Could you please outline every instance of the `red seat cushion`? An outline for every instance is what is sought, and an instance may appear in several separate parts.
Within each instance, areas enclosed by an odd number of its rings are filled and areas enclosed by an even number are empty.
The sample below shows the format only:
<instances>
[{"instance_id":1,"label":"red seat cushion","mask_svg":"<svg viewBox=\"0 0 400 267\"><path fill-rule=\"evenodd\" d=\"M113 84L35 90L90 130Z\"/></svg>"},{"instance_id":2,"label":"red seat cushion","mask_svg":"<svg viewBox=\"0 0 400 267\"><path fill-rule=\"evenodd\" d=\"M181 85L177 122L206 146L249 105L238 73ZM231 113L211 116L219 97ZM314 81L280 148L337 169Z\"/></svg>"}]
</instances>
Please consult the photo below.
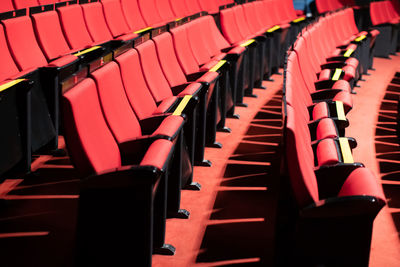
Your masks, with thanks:
<instances>
[{"instance_id":1,"label":"red seat cushion","mask_svg":"<svg viewBox=\"0 0 400 267\"><path fill-rule=\"evenodd\" d=\"M338 136L337 130L334 121L328 118L323 118L318 124L316 132L316 136L317 140L319 140L327 138L334 138Z\"/></svg>"},{"instance_id":2,"label":"red seat cushion","mask_svg":"<svg viewBox=\"0 0 400 267\"><path fill-rule=\"evenodd\" d=\"M317 119L327 118L329 117L329 113L328 106L326 102L318 102L314 107L312 112L313 118L313 120L319 120Z\"/></svg>"},{"instance_id":3,"label":"red seat cushion","mask_svg":"<svg viewBox=\"0 0 400 267\"><path fill-rule=\"evenodd\" d=\"M179 132L184 123L184 118L181 116L167 116L162 122L158 128L153 132L152 136L160 135L164 136L171 137L174 139Z\"/></svg>"},{"instance_id":4,"label":"red seat cushion","mask_svg":"<svg viewBox=\"0 0 400 267\"><path fill-rule=\"evenodd\" d=\"M326 139L322 140L318 143L316 152L317 156L318 166L327 165L332 165L338 163L339 161L336 145L333 139Z\"/></svg>"}]
</instances>

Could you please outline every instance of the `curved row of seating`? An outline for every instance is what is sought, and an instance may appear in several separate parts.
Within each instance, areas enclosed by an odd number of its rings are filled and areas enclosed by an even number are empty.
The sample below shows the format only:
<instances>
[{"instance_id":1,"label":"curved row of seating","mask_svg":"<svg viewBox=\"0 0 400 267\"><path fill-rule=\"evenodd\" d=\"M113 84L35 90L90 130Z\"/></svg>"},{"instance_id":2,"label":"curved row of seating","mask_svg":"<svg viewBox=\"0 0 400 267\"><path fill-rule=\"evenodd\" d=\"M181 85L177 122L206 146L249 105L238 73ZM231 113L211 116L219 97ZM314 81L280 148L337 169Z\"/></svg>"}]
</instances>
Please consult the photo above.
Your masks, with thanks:
<instances>
[{"instance_id":1,"label":"curved row of seating","mask_svg":"<svg viewBox=\"0 0 400 267\"><path fill-rule=\"evenodd\" d=\"M150 1L141 1L142 6L151 4L156 6L161 16L162 16L168 12L172 12L176 17L185 17L202 11L206 11L210 13L218 13L220 6L229 5L235 2L232 0L216 1L218 0L184 0L178 1L162 0L158 0L153 3ZM0 6L0 12L5 12L13 10L28 8L42 5L46 5L53 4L61 2L67 2L64 0L3 0Z\"/></svg>"},{"instance_id":2,"label":"curved row of seating","mask_svg":"<svg viewBox=\"0 0 400 267\"><path fill-rule=\"evenodd\" d=\"M376 29L380 31L381 33L377 40L376 49L376 55L378 56L387 58L391 54L397 53L395 52L399 50L400 37L398 33L399 29L400 17L400 3L395 0L385 0L387 1L372 2L370 5L370 12L371 26Z\"/></svg>"},{"instance_id":3,"label":"curved row of seating","mask_svg":"<svg viewBox=\"0 0 400 267\"><path fill-rule=\"evenodd\" d=\"M7 105L0 106L14 111L8 118L16 127L2 132L9 144L9 151L20 149L19 153L6 153L17 159L26 157L25 168L29 172L32 149L39 154L43 148L57 149L58 134L64 135L68 153L74 166L82 178L78 221L78 262L85 266L94 264L125 265L131 260L144 266L151 265L151 253L174 254L174 248L164 243L166 217L188 218L189 212L180 208L180 189L200 190L200 185L193 181L193 169L195 165L208 166L212 165L204 157L204 146L221 147L216 138L216 131L231 131L224 125L227 117L239 118L235 113L235 105L245 106L243 96L254 96L251 90L283 65L283 49L273 50L289 43L304 23L306 18L297 16L290 1L284 1L287 10L272 19L263 15L278 3L274 0L249 2L242 5L228 6L212 16L204 12L185 17L169 16L164 17L156 11L162 4L149 1L110 0L69 2L30 8L28 15L25 10L2 13L0 29L0 51L3 57L1 94L9 95ZM122 240L135 244L126 248ZM8 162L0 174L14 162Z\"/></svg>"},{"instance_id":4,"label":"curved row of seating","mask_svg":"<svg viewBox=\"0 0 400 267\"><path fill-rule=\"evenodd\" d=\"M358 64L363 52L369 52L370 40L374 36L369 32L357 33L341 30L335 34L332 23L338 30L341 23L349 25L352 9L345 9L322 17L302 31L293 46L288 52L284 76L284 95L283 99L284 121L285 170L293 199L290 213L294 214L292 241L294 257L287 257L297 261L287 263L308 266L324 265L329 266L368 266L373 221L386 202L383 191L374 174L361 163L354 162L352 151L357 145L356 139L345 136L345 128L350 124L345 115L353 109L351 80L357 79L357 70L362 63ZM328 70L324 67L333 65L337 67L334 71ZM365 43L368 47L367 51L362 49ZM334 58L330 53L334 51Z\"/></svg>"}]
</instances>

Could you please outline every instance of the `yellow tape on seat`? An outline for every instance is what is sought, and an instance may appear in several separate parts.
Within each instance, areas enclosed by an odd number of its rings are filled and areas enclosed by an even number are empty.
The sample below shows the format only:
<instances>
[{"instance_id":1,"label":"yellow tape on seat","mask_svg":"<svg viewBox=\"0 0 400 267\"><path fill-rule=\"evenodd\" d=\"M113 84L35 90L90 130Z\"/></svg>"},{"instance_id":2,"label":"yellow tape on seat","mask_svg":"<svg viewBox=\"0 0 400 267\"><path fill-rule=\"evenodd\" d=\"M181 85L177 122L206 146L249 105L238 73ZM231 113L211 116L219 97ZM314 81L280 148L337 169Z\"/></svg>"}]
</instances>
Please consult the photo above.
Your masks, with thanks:
<instances>
[{"instance_id":1,"label":"yellow tape on seat","mask_svg":"<svg viewBox=\"0 0 400 267\"><path fill-rule=\"evenodd\" d=\"M25 79L17 79L6 83L2 85L0 85L0 92L4 91L21 82L27 80Z\"/></svg>"},{"instance_id":2,"label":"yellow tape on seat","mask_svg":"<svg viewBox=\"0 0 400 267\"><path fill-rule=\"evenodd\" d=\"M335 81L339 80L340 77L342 72L342 69L338 68L337 67L332 77L332 80Z\"/></svg>"},{"instance_id":3,"label":"yellow tape on seat","mask_svg":"<svg viewBox=\"0 0 400 267\"><path fill-rule=\"evenodd\" d=\"M344 57L350 57L354 51L353 49L349 49L344 53Z\"/></svg>"},{"instance_id":4,"label":"yellow tape on seat","mask_svg":"<svg viewBox=\"0 0 400 267\"><path fill-rule=\"evenodd\" d=\"M220 60L217 64L210 69L209 72L216 72L228 61L224 60Z\"/></svg>"},{"instance_id":5,"label":"yellow tape on seat","mask_svg":"<svg viewBox=\"0 0 400 267\"><path fill-rule=\"evenodd\" d=\"M240 44L241 47L246 47L255 42L255 40L253 39L251 39L249 40L244 43Z\"/></svg>"},{"instance_id":6,"label":"yellow tape on seat","mask_svg":"<svg viewBox=\"0 0 400 267\"><path fill-rule=\"evenodd\" d=\"M153 29L152 27L148 27L134 32L135 34L139 34L146 31Z\"/></svg>"},{"instance_id":7,"label":"yellow tape on seat","mask_svg":"<svg viewBox=\"0 0 400 267\"><path fill-rule=\"evenodd\" d=\"M343 161L343 163L354 163L354 161L351 150L349 143L347 138L344 138L340 137L339 140L340 147L342 155Z\"/></svg>"},{"instance_id":8,"label":"yellow tape on seat","mask_svg":"<svg viewBox=\"0 0 400 267\"><path fill-rule=\"evenodd\" d=\"M78 56L83 55L90 52L98 49L102 47L100 46L94 46L88 49L83 50L72 55Z\"/></svg>"},{"instance_id":9,"label":"yellow tape on seat","mask_svg":"<svg viewBox=\"0 0 400 267\"><path fill-rule=\"evenodd\" d=\"M344 110L343 102L341 101L335 101L336 107L337 116L339 120L346 120L346 118Z\"/></svg>"},{"instance_id":10,"label":"yellow tape on seat","mask_svg":"<svg viewBox=\"0 0 400 267\"><path fill-rule=\"evenodd\" d=\"M366 35L362 35L358 37L354 40L357 42L359 42L366 38Z\"/></svg>"},{"instance_id":11,"label":"yellow tape on seat","mask_svg":"<svg viewBox=\"0 0 400 267\"><path fill-rule=\"evenodd\" d=\"M172 115L176 116L180 116L188 103L192 97L192 95L187 95L183 97L183 98L176 109L175 110Z\"/></svg>"},{"instance_id":12,"label":"yellow tape on seat","mask_svg":"<svg viewBox=\"0 0 400 267\"><path fill-rule=\"evenodd\" d=\"M276 25L266 31L269 33L273 32L281 28L279 25Z\"/></svg>"},{"instance_id":13,"label":"yellow tape on seat","mask_svg":"<svg viewBox=\"0 0 400 267\"><path fill-rule=\"evenodd\" d=\"M292 21L292 22L297 23L305 20L305 17L301 17L299 18L298 18Z\"/></svg>"},{"instance_id":14,"label":"yellow tape on seat","mask_svg":"<svg viewBox=\"0 0 400 267\"><path fill-rule=\"evenodd\" d=\"M182 20L184 18L178 18L174 20L177 21L175 22Z\"/></svg>"}]
</instances>

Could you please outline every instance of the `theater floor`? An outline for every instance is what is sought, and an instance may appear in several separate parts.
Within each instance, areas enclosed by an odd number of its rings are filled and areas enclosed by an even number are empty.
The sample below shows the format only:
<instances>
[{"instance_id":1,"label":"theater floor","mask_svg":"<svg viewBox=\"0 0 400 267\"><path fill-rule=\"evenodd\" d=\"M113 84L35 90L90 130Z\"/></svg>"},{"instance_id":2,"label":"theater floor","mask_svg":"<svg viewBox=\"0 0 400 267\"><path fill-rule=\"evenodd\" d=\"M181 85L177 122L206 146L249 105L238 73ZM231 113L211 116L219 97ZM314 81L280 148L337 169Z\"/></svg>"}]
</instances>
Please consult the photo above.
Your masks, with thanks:
<instances>
[{"instance_id":1,"label":"theater floor","mask_svg":"<svg viewBox=\"0 0 400 267\"><path fill-rule=\"evenodd\" d=\"M274 75L275 82L263 82L268 90L254 89L259 98L245 98L248 108L238 107L236 111L240 116L240 120L228 119L227 125L232 129L232 133L218 133L217 140L223 144L223 149L206 148L206 158L212 161L213 167L195 167L194 174L195 180L203 185L201 191L183 191L181 206L191 212L189 220L173 219L168 220L166 241L177 248L175 256L153 256L153 266L272 266L275 260L275 224L279 186L279 164L278 143L281 137L281 102L282 76ZM50 156L42 156L36 159L33 166L38 173L23 180L7 181L0 186L0 196L8 201L0 216L0 245L2 266L73 266L74 234L79 187L76 173L67 158L54 158ZM398 139L395 133L398 95L400 95L400 84L390 83L396 72L400 67L400 56L392 56L392 60L376 58L374 71L361 82L354 99L354 109L347 115L350 122L346 135L357 139L358 147L353 151L355 160L364 163L381 179L388 203L375 220L371 252L370 266L400 266L400 152Z\"/></svg>"}]
</instances>

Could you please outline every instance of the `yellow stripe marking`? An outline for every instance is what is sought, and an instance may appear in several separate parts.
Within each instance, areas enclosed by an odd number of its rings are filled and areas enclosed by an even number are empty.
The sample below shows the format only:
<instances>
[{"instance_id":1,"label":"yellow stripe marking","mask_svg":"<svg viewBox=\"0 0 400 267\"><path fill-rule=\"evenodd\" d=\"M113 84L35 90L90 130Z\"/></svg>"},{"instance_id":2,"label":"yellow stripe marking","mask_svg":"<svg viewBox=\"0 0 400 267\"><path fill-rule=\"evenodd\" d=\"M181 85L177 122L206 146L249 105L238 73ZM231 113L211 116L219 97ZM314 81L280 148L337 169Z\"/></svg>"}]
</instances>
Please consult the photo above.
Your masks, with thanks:
<instances>
[{"instance_id":1,"label":"yellow stripe marking","mask_svg":"<svg viewBox=\"0 0 400 267\"><path fill-rule=\"evenodd\" d=\"M344 164L345 163L354 163L354 161L351 150L349 143L347 138L344 138L340 137L339 140L340 147L342 154Z\"/></svg>"},{"instance_id":2,"label":"yellow stripe marking","mask_svg":"<svg viewBox=\"0 0 400 267\"><path fill-rule=\"evenodd\" d=\"M154 28L151 27L148 27L134 32L135 34L139 34L143 32L147 31Z\"/></svg>"},{"instance_id":3,"label":"yellow stripe marking","mask_svg":"<svg viewBox=\"0 0 400 267\"><path fill-rule=\"evenodd\" d=\"M299 23L298 22L306 20L305 19L305 17L302 17L298 18L292 21L295 23Z\"/></svg>"},{"instance_id":4,"label":"yellow stripe marking","mask_svg":"<svg viewBox=\"0 0 400 267\"><path fill-rule=\"evenodd\" d=\"M94 46L88 49L86 49L82 51L78 52L72 55L79 56L85 54L98 49L102 47L100 46Z\"/></svg>"},{"instance_id":5,"label":"yellow stripe marking","mask_svg":"<svg viewBox=\"0 0 400 267\"><path fill-rule=\"evenodd\" d=\"M172 115L176 116L180 116L182 113L182 112L192 97L192 95L187 95L183 97L183 98L176 109L175 110Z\"/></svg>"},{"instance_id":6,"label":"yellow stripe marking","mask_svg":"<svg viewBox=\"0 0 400 267\"><path fill-rule=\"evenodd\" d=\"M269 33L273 32L281 28L279 25L276 25L266 31Z\"/></svg>"},{"instance_id":7,"label":"yellow stripe marking","mask_svg":"<svg viewBox=\"0 0 400 267\"><path fill-rule=\"evenodd\" d=\"M179 18L175 19L175 21L179 21L183 19L184 18Z\"/></svg>"},{"instance_id":8,"label":"yellow stripe marking","mask_svg":"<svg viewBox=\"0 0 400 267\"><path fill-rule=\"evenodd\" d=\"M226 62L226 60L221 60L208 71L210 72L217 72Z\"/></svg>"},{"instance_id":9,"label":"yellow stripe marking","mask_svg":"<svg viewBox=\"0 0 400 267\"><path fill-rule=\"evenodd\" d=\"M354 51L353 49L349 49L344 53L344 57L350 57L351 55Z\"/></svg>"},{"instance_id":10,"label":"yellow stripe marking","mask_svg":"<svg viewBox=\"0 0 400 267\"><path fill-rule=\"evenodd\" d=\"M246 47L255 42L255 40L253 39L251 39L239 45L242 47Z\"/></svg>"},{"instance_id":11,"label":"yellow stripe marking","mask_svg":"<svg viewBox=\"0 0 400 267\"><path fill-rule=\"evenodd\" d=\"M25 79L17 79L12 81L11 81L4 84L0 86L0 92L4 91L21 82L27 80Z\"/></svg>"},{"instance_id":12,"label":"yellow stripe marking","mask_svg":"<svg viewBox=\"0 0 400 267\"><path fill-rule=\"evenodd\" d=\"M336 68L335 72L332 78L333 81L335 81L339 80L340 76L342 72L342 69L338 68Z\"/></svg>"},{"instance_id":13,"label":"yellow stripe marking","mask_svg":"<svg viewBox=\"0 0 400 267\"><path fill-rule=\"evenodd\" d=\"M362 35L358 37L354 40L357 42L359 42L366 38L366 35Z\"/></svg>"},{"instance_id":14,"label":"yellow stripe marking","mask_svg":"<svg viewBox=\"0 0 400 267\"><path fill-rule=\"evenodd\" d=\"M346 120L344 109L343 102L341 101L337 101L335 102L336 104L336 109L337 115L339 120Z\"/></svg>"}]
</instances>

